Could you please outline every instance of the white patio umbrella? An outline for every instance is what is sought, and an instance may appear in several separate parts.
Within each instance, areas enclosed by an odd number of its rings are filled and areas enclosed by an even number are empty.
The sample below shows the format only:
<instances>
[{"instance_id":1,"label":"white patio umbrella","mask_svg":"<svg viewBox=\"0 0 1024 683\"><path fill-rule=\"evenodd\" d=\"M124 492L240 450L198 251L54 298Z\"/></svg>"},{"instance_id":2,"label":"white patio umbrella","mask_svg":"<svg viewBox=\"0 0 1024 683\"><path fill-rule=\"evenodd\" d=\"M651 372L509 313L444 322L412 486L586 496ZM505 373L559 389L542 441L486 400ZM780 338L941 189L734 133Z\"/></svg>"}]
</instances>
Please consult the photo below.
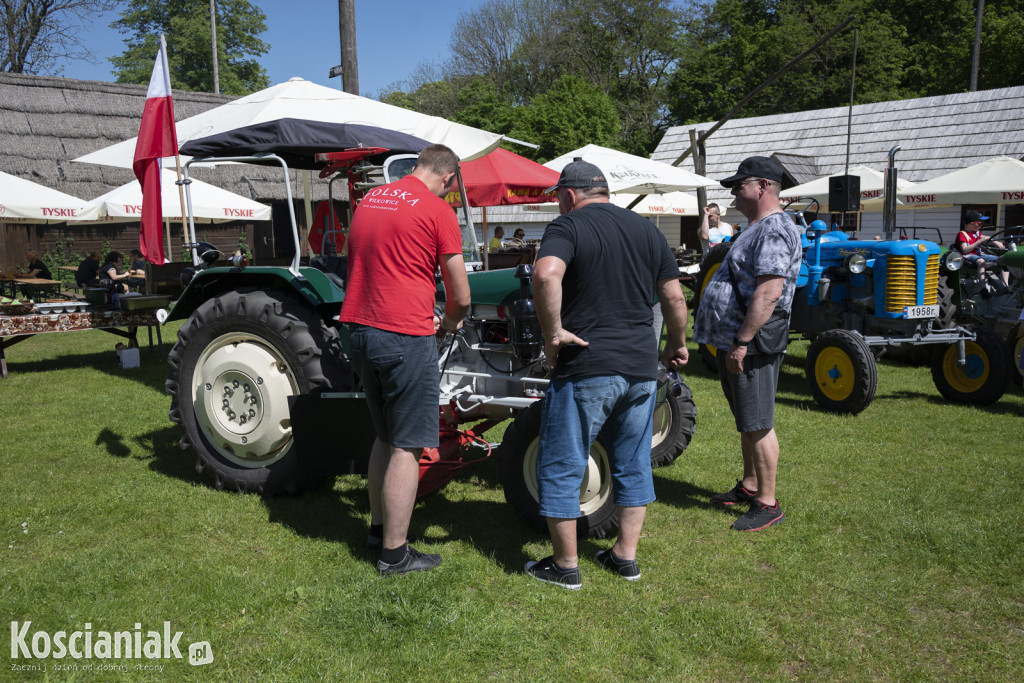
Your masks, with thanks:
<instances>
[{"instance_id":1,"label":"white patio umbrella","mask_svg":"<svg viewBox=\"0 0 1024 683\"><path fill-rule=\"evenodd\" d=\"M876 211L882 209L884 184L884 174L867 166L857 166L849 169L849 174L860 176L860 187L861 211ZM800 185L789 188L780 192L780 199L787 200L802 197L812 197L819 202L822 212L827 212L829 208L829 176L824 176ZM916 186L913 182L897 177L897 192L909 191ZM897 196L897 207L902 208L911 208L902 206Z\"/></svg>"},{"instance_id":2,"label":"white patio umbrella","mask_svg":"<svg viewBox=\"0 0 1024 683\"><path fill-rule=\"evenodd\" d=\"M676 191L719 185L717 181L662 162L595 145L590 144L549 161L544 165L559 172L577 157L596 165L605 173L611 193L654 194L664 194Z\"/></svg>"},{"instance_id":3,"label":"white patio umbrella","mask_svg":"<svg viewBox=\"0 0 1024 683\"><path fill-rule=\"evenodd\" d=\"M899 199L906 205L917 206L941 203L952 204L1003 204L1024 203L1024 162L1007 156L1000 156L920 183L908 190L899 194Z\"/></svg>"},{"instance_id":4,"label":"white patio umbrella","mask_svg":"<svg viewBox=\"0 0 1024 683\"><path fill-rule=\"evenodd\" d=\"M300 78L293 78L288 81L243 97L176 123L179 147L191 140L207 137L233 130L280 119L297 119L316 122L366 125L402 132L432 143L446 144L464 160L473 159L488 153L497 146L502 136L475 128L455 123L439 117L426 115L309 82ZM134 157L136 137L79 157L73 161L130 168ZM174 158L165 158L164 164L173 168Z\"/></svg>"},{"instance_id":5,"label":"white patio umbrella","mask_svg":"<svg viewBox=\"0 0 1024 683\"><path fill-rule=\"evenodd\" d=\"M637 205L632 207L632 211L645 216L696 216L698 206L696 196L678 191L665 194L654 194L646 195ZM556 214L560 211L557 203L540 203L524 205L524 210ZM641 195L626 193L618 193L611 196L611 202L623 208L627 208Z\"/></svg>"},{"instance_id":6,"label":"white patio umbrella","mask_svg":"<svg viewBox=\"0 0 1024 683\"><path fill-rule=\"evenodd\" d=\"M271 218L271 208L247 198L198 180L191 177L192 206L196 221L219 223L237 220L263 221ZM142 206L142 191L138 181L134 180L92 200L88 204L97 206L108 217L102 220L117 222L137 221L141 218ZM175 171L164 169L161 181L162 195L162 215L164 219L181 220L181 211Z\"/></svg>"},{"instance_id":7,"label":"white patio umbrella","mask_svg":"<svg viewBox=\"0 0 1024 683\"><path fill-rule=\"evenodd\" d=\"M101 218L103 209L92 205L86 201L16 176L0 172L0 222L39 223L57 223L75 220Z\"/></svg>"}]
</instances>

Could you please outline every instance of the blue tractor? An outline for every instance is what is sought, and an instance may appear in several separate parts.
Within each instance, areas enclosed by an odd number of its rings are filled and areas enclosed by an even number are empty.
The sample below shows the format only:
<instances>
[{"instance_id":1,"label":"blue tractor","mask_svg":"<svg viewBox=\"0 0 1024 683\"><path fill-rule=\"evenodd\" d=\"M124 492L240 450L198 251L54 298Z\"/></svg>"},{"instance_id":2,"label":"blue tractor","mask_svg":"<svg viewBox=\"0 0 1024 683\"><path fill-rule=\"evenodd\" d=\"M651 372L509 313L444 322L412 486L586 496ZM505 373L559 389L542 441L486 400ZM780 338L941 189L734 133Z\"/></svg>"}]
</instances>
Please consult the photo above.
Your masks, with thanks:
<instances>
[{"instance_id":1,"label":"blue tractor","mask_svg":"<svg viewBox=\"0 0 1024 683\"><path fill-rule=\"evenodd\" d=\"M985 327L960 327L954 323L955 307L945 275L960 268L963 259L957 252L944 252L937 244L922 239L854 241L843 231L829 231L820 219L807 224L804 210L790 213L804 232L804 255L794 300L790 328L791 338L810 340L805 369L811 394L819 405L830 411L857 414L873 401L878 381L876 358L895 345L931 346L933 380L942 395L950 401L987 405L999 399L1007 388L1012 362L1004 341ZM710 251L697 280L697 306L703 286L721 263L730 246L723 243ZM701 352L707 362L718 350L702 346ZM816 202L804 199L809 210Z\"/></svg>"}]
</instances>

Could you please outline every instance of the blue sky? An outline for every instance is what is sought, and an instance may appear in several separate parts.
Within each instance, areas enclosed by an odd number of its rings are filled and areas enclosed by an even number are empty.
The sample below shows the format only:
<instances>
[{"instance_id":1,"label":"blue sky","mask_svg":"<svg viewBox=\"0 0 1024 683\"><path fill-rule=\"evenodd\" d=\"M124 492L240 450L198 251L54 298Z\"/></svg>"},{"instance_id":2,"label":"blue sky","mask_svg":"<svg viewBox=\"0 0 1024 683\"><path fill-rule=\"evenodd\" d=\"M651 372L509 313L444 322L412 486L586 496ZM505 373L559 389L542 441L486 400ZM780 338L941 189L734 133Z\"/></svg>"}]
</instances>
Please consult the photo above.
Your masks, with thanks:
<instances>
[{"instance_id":1,"label":"blue sky","mask_svg":"<svg viewBox=\"0 0 1024 683\"><path fill-rule=\"evenodd\" d=\"M404 0L356 0L357 43L361 94L372 95L394 82L406 80L421 62L442 62L447 59L451 27L460 13L478 6L479 0L450 0L438 3ZM261 38L271 46L270 52L260 58L272 85L296 76L330 87L340 87L340 78L328 79L329 68L340 63L340 42L338 32L338 0L249 0L264 12L268 29ZM114 80L108 58L122 53L124 49L123 36L108 26L119 14L98 15L91 28L83 32L84 43L101 61L96 65L81 61L64 64L62 75L70 78L106 81Z\"/></svg>"}]
</instances>

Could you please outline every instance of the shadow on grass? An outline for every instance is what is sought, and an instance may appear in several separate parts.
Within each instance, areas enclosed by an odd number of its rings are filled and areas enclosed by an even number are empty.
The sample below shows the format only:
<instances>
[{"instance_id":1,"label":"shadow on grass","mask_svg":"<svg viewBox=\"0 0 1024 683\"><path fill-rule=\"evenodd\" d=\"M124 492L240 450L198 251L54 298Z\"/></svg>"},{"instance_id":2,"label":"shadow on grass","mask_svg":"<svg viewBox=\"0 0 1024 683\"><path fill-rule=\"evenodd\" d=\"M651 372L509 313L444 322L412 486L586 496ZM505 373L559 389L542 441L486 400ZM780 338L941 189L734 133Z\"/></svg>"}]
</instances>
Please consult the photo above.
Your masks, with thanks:
<instances>
[{"instance_id":1,"label":"shadow on grass","mask_svg":"<svg viewBox=\"0 0 1024 683\"><path fill-rule=\"evenodd\" d=\"M140 349L140 368L124 369L118 367L115 350L95 353L77 354L66 354L51 358L24 362L8 359L9 374L38 373L88 367L122 379L134 380L163 393L163 384L167 375L166 352L168 347L165 343L163 360L157 354L155 348L151 354L148 348Z\"/></svg>"},{"instance_id":2,"label":"shadow on grass","mask_svg":"<svg viewBox=\"0 0 1024 683\"><path fill-rule=\"evenodd\" d=\"M700 487L688 482L658 476L658 470L654 470L654 476L655 489L659 503L672 506L681 509L698 508L717 511L737 516L742 512L727 506L717 505L710 503L710 497L719 492ZM740 455L737 451L738 467L741 462ZM727 490L724 486L722 490Z\"/></svg>"},{"instance_id":3,"label":"shadow on grass","mask_svg":"<svg viewBox=\"0 0 1024 683\"><path fill-rule=\"evenodd\" d=\"M947 406L951 403L935 390L935 394L929 394L918 392L899 390L876 395L875 401L904 401L908 399L922 399L935 406ZM1004 400L1006 394L997 401L989 405L975 405L965 404L965 407L994 415L1019 415L1018 407ZM1011 388L1007 393L1013 390Z\"/></svg>"},{"instance_id":4,"label":"shadow on grass","mask_svg":"<svg viewBox=\"0 0 1024 683\"><path fill-rule=\"evenodd\" d=\"M96 437L95 444L104 446L110 456L121 458L131 457L140 461L149 461L150 469L172 478L195 484L203 483L202 477L197 473L194 466L195 456L180 449L178 442L180 431L174 424L167 427L142 434L129 441L122 435L107 428L101 429ZM132 456L132 450L137 450L140 454Z\"/></svg>"}]
</instances>

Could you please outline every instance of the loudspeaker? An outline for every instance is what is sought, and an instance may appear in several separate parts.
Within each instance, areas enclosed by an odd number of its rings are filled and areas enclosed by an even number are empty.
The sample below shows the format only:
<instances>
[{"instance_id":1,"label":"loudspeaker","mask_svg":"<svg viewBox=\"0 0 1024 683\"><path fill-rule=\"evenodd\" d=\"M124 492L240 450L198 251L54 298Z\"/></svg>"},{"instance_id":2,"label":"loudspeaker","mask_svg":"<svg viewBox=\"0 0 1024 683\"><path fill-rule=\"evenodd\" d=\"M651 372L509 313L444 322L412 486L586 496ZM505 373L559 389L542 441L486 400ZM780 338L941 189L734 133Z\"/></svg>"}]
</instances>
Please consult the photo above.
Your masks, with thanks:
<instances>
[{"instance_id":1,"label":"loudspeaker","mask_svg":"<svg viewBox=\"0 0 1024 683\"><path fill-rule=\"evenodd\" d=\"M860 211L860 176L855 175L829 176L829 212L837 212Z\"/></svg>"}]
</instances>

